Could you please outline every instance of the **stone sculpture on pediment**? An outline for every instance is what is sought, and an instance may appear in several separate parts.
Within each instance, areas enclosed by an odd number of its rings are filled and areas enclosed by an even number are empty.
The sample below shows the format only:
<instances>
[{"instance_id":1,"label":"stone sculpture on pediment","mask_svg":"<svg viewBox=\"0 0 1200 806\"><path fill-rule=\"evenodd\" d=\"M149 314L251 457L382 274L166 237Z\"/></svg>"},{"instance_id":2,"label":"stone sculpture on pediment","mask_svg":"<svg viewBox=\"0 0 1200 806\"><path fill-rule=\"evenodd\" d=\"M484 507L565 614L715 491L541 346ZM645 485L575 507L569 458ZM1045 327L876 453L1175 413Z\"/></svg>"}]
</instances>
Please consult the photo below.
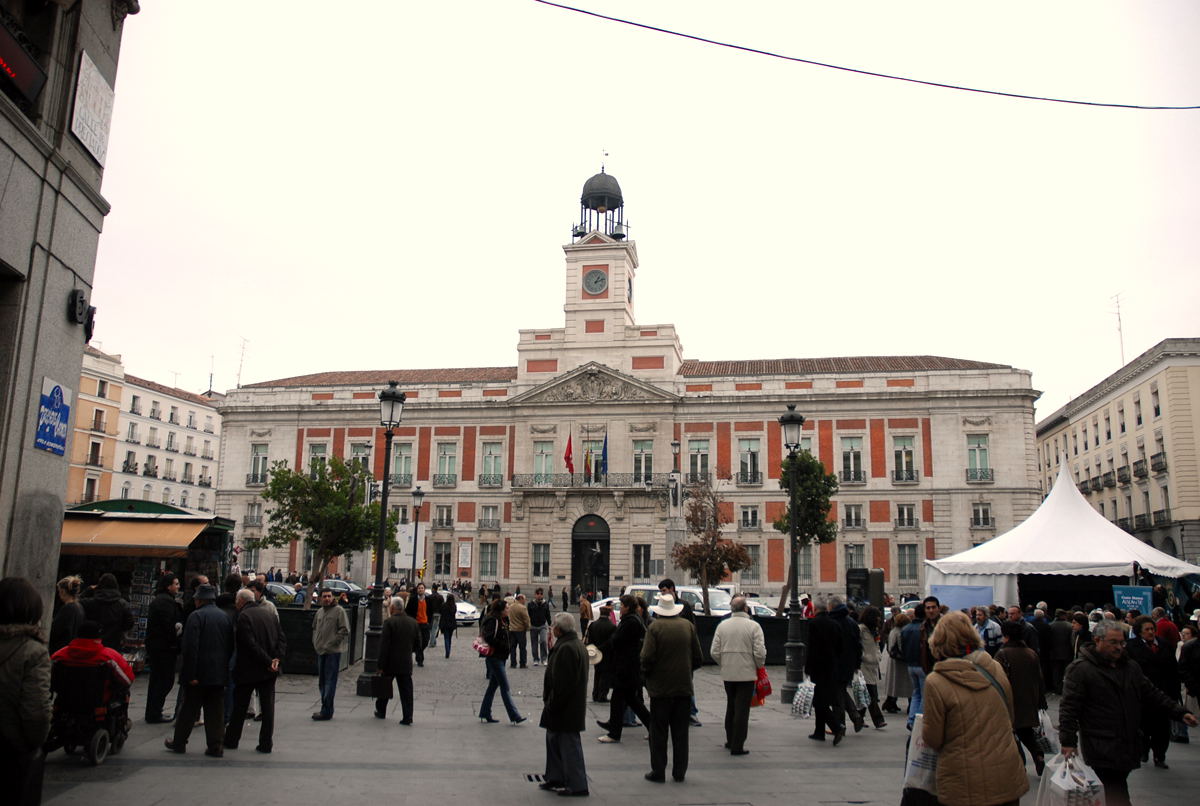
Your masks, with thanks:
<instances>
[{"instance_id":1,"label":"stone sculpture on pediment","mask_svg":"<svg viewBox=\"0 0 1200 806\"><path fill-rule=\"evenodd\" d=\"M553 424L547 425L541 425L531 424L530 429L531 433L538 434L553 434L557 432L557 426Z\"/></svg>"},{"instance_id":2,"label":"stone sculpture on pediment","mask_svg":"<svg viewBox=\"0 0 1200 806\"><path fill-rule=\"evenodd\" d=\"M547 402L587 402L648 400L652 397L647 391L620 379L606 374L595 368L592 368L544 392L538 399Z\"/></svg>"},{"instance_id":3,"label":"stone sculpture on pediment","mask_svg":"<svg viewBox=\"0 0 1200 806\"><path fill-rule=\"evenodd\" d=\"M270 437L272 434L272 429L249 429L249 435L252 437Z\"/></svg>"},{"instance_id":4,"label":"stone sculpture on pediment","mask_svg":"<svg viewBox=\"0 0 1200 806\"><path fill-rule=\"evenodd\" d=\"M657 424L653 422L641 423L634 423L632 422L627 425L630 433L655 433L657 430Z\"/></svg>"}]
</instances>

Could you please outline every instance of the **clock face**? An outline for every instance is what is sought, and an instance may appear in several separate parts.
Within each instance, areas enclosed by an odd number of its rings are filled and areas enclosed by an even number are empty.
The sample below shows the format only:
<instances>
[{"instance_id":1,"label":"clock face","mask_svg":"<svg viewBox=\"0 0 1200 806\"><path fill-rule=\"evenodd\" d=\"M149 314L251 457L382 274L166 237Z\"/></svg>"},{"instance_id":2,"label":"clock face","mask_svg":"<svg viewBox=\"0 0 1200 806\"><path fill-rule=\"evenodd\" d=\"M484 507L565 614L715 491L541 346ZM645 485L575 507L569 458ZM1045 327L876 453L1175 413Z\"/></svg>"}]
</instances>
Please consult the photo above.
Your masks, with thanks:
<instances>
[{"instance_id":1,"label":"clock face","mask_svg":"<svg viewBox=\"0 0 1200 806\"><path fill-rule=\"evenodd\" d=\"M607 287L608 281L607 275L603 270L596 269L588 272L584 277L583 282L583 286L586 292L594 295L603 293Z\"/></svg>"}]
</instances>

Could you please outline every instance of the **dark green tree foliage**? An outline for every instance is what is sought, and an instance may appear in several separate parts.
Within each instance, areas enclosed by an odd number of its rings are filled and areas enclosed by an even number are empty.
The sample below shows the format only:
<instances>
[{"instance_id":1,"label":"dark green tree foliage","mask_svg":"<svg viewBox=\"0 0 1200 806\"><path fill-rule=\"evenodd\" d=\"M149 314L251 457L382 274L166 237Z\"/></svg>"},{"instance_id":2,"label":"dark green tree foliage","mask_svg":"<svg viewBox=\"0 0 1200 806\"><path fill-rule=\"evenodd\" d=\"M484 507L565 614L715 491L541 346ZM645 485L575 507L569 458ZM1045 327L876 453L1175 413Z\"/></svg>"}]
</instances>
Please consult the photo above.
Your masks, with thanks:
<instances>
[{"instance_id":1,"label":"dark green tree foliage","mask_svg":"<svg viewBox=\"0 0 1200 806\"><path fill-rule=\"evenodd\" d=\"M815 543L826 543L835 541L838 533L838 523L829 520L831 497L838 491L839 483L836 475L826 473L823 464L807 450L800 450L793 456L786 457L781 466L780 488L790 495L791 485L795 482L794 512L791 503L783 515L772 524L776 530L790 536L791 518L795 519L799 547L803 548ZM792 566L778 608L781 613L786 605L793 577L798 571Z\"/></svg>"},{"instance_id":2,"label":"dark green tree foliage","mask_svg":"<svg viewBox=\"0 0 1200 806\"><path fill-rule=\"evenodd\" d=\"M672 551L672 558L675 564L692 575L702 588L704 615L711 614L708 593L709 586L718 581L727 573L733 573L748 567L752 561L743 543L722 537L721 527L729 522L721 510L721 497L707 481L688 487L685 508L685 519L688 530L695 539L690 542L677 544Z\"/></svg>"},{"instance_id":3,"label":"dark green tree foliage","mask_svg":"<svg viewBox=\"0 0 1200 806\"><path fill-rule=\"evenodd\" d=\"M268 512L268 529L260 545L285 548L294 540L300 540L315 554L317 565L309 576L314 589L319 585L329 564L335 557L372 548L377 540L380 521L380 504L367 501L373 477L369 468L357 461L346 462L334 456L327 464L314 463L309 472L298 472L290 469L285 461L274 462L261 498L273 506ZM395 537L399 516L393 512L388 515L386 549L394 551L398 549ZM311 597L305 596L305 608L309 607Z\"/></svg>"}]
</instances>

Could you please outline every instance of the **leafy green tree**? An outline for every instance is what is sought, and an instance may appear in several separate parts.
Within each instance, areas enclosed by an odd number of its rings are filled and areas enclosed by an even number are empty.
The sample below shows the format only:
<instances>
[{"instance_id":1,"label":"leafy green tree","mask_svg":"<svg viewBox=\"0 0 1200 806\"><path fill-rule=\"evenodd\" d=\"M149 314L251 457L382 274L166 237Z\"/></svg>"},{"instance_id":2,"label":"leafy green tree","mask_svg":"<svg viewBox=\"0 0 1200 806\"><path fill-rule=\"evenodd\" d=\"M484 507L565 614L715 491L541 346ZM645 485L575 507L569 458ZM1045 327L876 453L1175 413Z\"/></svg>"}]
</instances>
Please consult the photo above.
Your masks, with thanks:
<instances>
[{"instance_id":1,"label":"leafy green tree","mask_svg":"<svg viewBox=\"0 0 1200 806\"><path fill-rule=\"evenodd\" d=\"M831 506L831 497L837 492L839 485L837 475L825 473L823 464L807 450L800 450L794 455L786 457L781 466L780 488L789 494L789 505L785 513L772 524L776 530L790 536L790 527L793 517L796 523L799 547L804 548L815 543L828 543L836 540L838 529L837 523L828 519ZM792 584L798 569L793 565L784 586L778 608L780 614L785 609ZM795 485L794 508L790 502L793 481Z\"/></svg>"},{"instance_id":2,"label":"leafy green tree","mask_svg":"<svg viewBox=\"0 0 1200 806\"><path fill-rule=\"evenodd\" d=\"M721 527L730 521L722 512L722 499L708 481L689 486L685 510L686 527L695 539L690 542L677 544L672 551L672 559L677 566L692 574L701 587L704 615L711 615L708 591L710 582L717 582L727 573L733 573L749 566L752 561L743 543L722 537Z\"/></svg>"},{"instance_id":3,"label":"leafy green tree","mask_svg":"<svg viewBox=\"0 0 1200 806\"><path fill-rule=\"evenodd\" d=\"M313 590L323 581L328 564L336 557L373 548L377 539L380 526L380 504L368 501L373 476L369 468L357 461L346 462L334 456L327 464L314 462L308 473L289 469L286 461L278 461L273 464L262 498L274 507L268 511L268 529L260 545L285 548L295 540L302 540L307 548L314 553L317 563L310 577ZM398 549L395 537L399 516L393 512L388 515L386 549L394 551ZM305 596L304 607L310 608L311 597Z\"/></svg>"}]
</instances>

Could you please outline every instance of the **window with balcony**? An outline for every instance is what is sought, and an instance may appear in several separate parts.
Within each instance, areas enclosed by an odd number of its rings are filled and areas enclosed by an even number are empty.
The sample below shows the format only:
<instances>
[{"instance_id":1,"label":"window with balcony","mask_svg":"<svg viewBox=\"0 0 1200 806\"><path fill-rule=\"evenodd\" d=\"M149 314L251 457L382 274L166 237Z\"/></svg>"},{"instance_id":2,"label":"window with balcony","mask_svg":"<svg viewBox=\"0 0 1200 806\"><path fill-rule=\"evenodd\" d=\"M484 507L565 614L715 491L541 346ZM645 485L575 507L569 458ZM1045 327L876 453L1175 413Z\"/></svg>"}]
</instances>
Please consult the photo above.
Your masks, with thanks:
<instances>
[{"instance_id":1,"label":"window with balcony","mask_svg":"<svg viewBox=\"0 0 1200 806\"><path fill-rule=\"evenodd\" d=\"M449 505L436 505L434 511L434 517L433 526L436 528L453 528L453 522L452 507Z\"/></svg>"},{"instance_id":2,"label":"window with balcony","mask_svg":"<svg viewBox=\"0 0 1200 806\"><path fill-rule=\"evenodd\" d=\"M976 502L972 504L971 528L993 528L995 523L991 513L990 503L984 503Z\"/></svg>"},{"instance_id":3,"label":"window with balcony","mask_svg":"<svg viewBox=\"0 0 1200 806\"><path fill-rule=\"evenodd\" d=\"M201 456L205 459L210 460L214 459L214 454L213 454L211 441L205 440L203 444Z\"/></svg>"},{"instance_id":4,"label":"window with balcony","mask_svg":"<svg viewBox=\"0 0 1200 806\"><path fill-rule=\"evenodd\" d=\"M485 505L480 508L480 515L477 523L478 529L497 530L501 528L501 523L498 506L494 505Z\"/></svg>"},{"instance_id":5,"label":"window with balcony","mask_svg":"<svg viewBox=\"0 0 1200 806\"><path fill-rule=\"evenodd\" d=\"M746 549L750 559L750 563L740 571L740 581L743 586L760 584L760 558L761 554L759 545L746 545Z\"/></svg>"},{"instance_id":6,"label":"window with balcony","mask_svg":"<svg viewBox=\"0 0 1200 806\"><path fill-rule=\"evenodd\" d=\"M97 380L97 387L96 396L100 398L107 398L109 386L108 381L104 380Z\"/></svg>"},{"instance_id":7,"label":"window with balcony","mask_svg":"<svg viewBox=\"0 0 1200 806\"><path fill-rule=\"evenodd\" d=\"M550 543L532 543L532 578L536 581L548 581L550 576Z\"/></svg>"},{"instance_id":8,"label":"window with balcony","mask_svg":"<svg viewBox=\"0 0 1200 806\"><path fill-rule=\"evenodd\" d=\"M863 467L862 454L863 441L862 437L841 437L842 468L839 480L843 483L862 483L866 481L865 471Z\"/></svg>"},{"instance_id":9,"label":"window with balcony","mask_svg":"<svg viewBox=\"0 0 1200 806\"><path fill-rule=\"evenodd\" d=\"M187 455L195 456L196 452L194 444L194 438L189 435L185 437L184 452Z\"/></svg>"},{"instance_id":10,"label":"window with balcony","mask_svg":"<svg viewBox=\"0 0 1200 806\"><path fill-rule=\"evenodd\" d=\"M709 439L693 439L688 441L688 470L685 483L692 484L701 483L709 481Z\"/></svg>"},{"instance_id":11,"label":"window with balcony","mask_svg":"<svg viewBox=\"0 0 1200 806\"><path fill-rule=\"evenodd\" d=\"M132 395L131 398L129 412L139 416L142 412L141 399L139 395Z\"/></svg>"},{"instance_id":12,"label":"window with balcony","mask_svg":"<svg viewBox=\"0 0 1200 806\"><path fill-rule=\"evenodd\" d=\"M198 497L198 501L197 508L201 511L209 511L207 507L207 497L205 493L200 493Z\"/></svg>"},{"instance_id":13,"label":"window with balcony","mask_svg":"<svg viewBox=\"0 0 1200 806\"><path fill-rule=\"evenodd\" d=\"M914 436L897 436L893 438L894 448L894 482L914 482L918 480L915 465Z\"/></svg>"},{"instance_id":14,"label":"window with balcony","mask_svg":"<svg viewBox=\"0 0 1200 806\"><path fill-rule=\"evenodd\" d=\"M482 471L478 480L478 486L483 487L497 488L503 485L504 475L502 442L483 442L482 447Z\"/></svg>"},{"instance_id":15,"label":"window with balcony","mask_svg":"<svg viewBox=\"0 0 1200 806\"><path fill-rule=\"evenodd\" d=\"M390 480L391 484L409 488L412 484L412 443L408 442L393 443L391 461L389 469Z\"/></svg>"},{"instance_id":16,"label":"window with balcony","mask_svg":"<svg viewBox=\"0 0 1200 806\"><path fill-rule=\"evenodd\" d=\"M865 548L864 544L856 543L850 543L844 545L845 553L845 568L865 568Z\"/></svg>"},{"instance_id":17,"label":"window with balcony","mask_svg":"<svg viewBox=\"0 0 1200 806\"><path fill-rule=\"evenodd\" d=\"M554 462L554 443L550 441L540 441L533 442L533 470L536 484L548 483L555 471Z\"/></svg>"},{"instance_id":18,"label":"window with balcony","mask_svg":"<svg viewBox=\"0 0 1200 806\"><path fill-rule=\"evenodd\" d=\"M486 578L495 579L498 575L498 543L479 543L479 573L481 579Z\"/></svg>"},{"instance_id":19,"label":"window with balcony","mask_svg":"<svg viewBox=\"0 0 1200 806\"><path fill-rule=\"evenodd\" d=\"M437 471L433 480L433 487L454 487L457 483L457 443L450 442L437 443Z\"/></svg>"},{"instance_id":20,"label":"window with balcony","mask_svg":"<svg viewBox=\"0 0 1200 806\"><path fill-rule=\"evenodd\" d=\"M197 429L196 413L193 411L189 411L187 414L186 427L192 429Z\"/></svg>"},{"instance_id":21,"label":"window with balcony","mask_svg":"<svg viewBox=\"0 0 1200 806\"><path fill-rule=\"evenodd\" d=\"M309 471L314 477L320 473L327 465L328 457L328 443L309 443L308 448L308 463Z\"/></svg>"},{"instance_id":22,"label":"window with balcony","mask_svg":"<svg viewBox=\"0 0 1200 806\"><path fill-rule=\"evenodd\" d=\"M968 434L967 438L967 470L966 481L971 482L989 482L993 480L993 473L990 465L989 442L989 434Z\"/></svg>"},{"instance_id":23,"label":"window with balcony","mask_svg":"<svg viewBox=\"0 0 1200 806\"><path fill-rule=\"evenodd\" d=\"M103 409L96 408L93 413L93 419L91 428L93 431L104 432L105 430L105 414Z\"/></svg>"},{"instance_id":24,"label":"window with balcony","mask_svg":"<svg viewBox=\"0 0 1200 806\"><path fill-rule=\"evenodd\" d=\"M139 431L138 424L134 422L129 422L128 427L126 441L135 444L140 444L139 437Z\"/></svg>"},{"instance_id":25,"label":"window with balcony","mask_svg":"<svg viewBox=\"0 0 1200 806\"><path fill-rule=\"evenodd\" d=\"M916 584L918 580L918 566L919 558L917 544L897 544L897 571L898 581L903 584Z\"/></svg>"},{"instance_id":26,"label":"window with balcony","mask_svg":"<svg viewBox=\"0 0 1200 806\"><path fill-rule=\"evenodd\" d=\"M640 440L633 440L633 462L634 484L640 484L650 482L653 477L653 440Z\"/></svg>"},{"instance_id":27,"label":"window with balcony","mask_svg":"<svg viewBox=\"0 0 1200 806\"><path fill-rule=\"evenodd\" d=\"M193 465L189 462L185 462L183 468L182 477L181 479L183 483L190 484L194 484Z\"/></svg>"},{"instance_id":28,"label":"window with balcony","mask_svg":"<svg viewBox=\"0 0 1200 806\"><path fill-rule=\"evenodd\" d=\"M451 568L452 557L451 553L452 547L452 543L445 541L438 541L434 543L434 573L435 577L447 577L452 573Z\"/></svg>"},{"instance_id":29,"label":"window with balcony","mask_svg":"<svg viewBox=\"0 0 1200 806\"><path fill-rule=\"evenodd\" d=\"M161 420L162 416L160 403L157 401L152 401L148 416L153 419Z\"/></svg>"},{"instance_id":30,"label":"window with balcony","mask_svg":"<svg viewBox=\"0 0 1200 806\"><path fill-rule=\"evenodd\" d=\"M759 463L760 455L760 440L756 438L738 439L739 463L739 471L737 480L738 484L757 485L762 483L762 476Z\"/></svg>"},{"instance_id":31,"label":"window with balcony","mask_svg":"<svg viewBox=\"0 0 1200 806\"><path fill-rule=\"evenodd\" d=\"M843 507L844 513L843 520L844 527L850 529L858 529L863 528L862 504L848 504Z\"/></svg>"},{"instance_id":32,"label":"window with balcony","mask_svg":"<svg viewBox=\"0 0 1200 806\"><path fill-rule=\"evenodd\" d=\"M361 467L368 473L372 473L371 460L371 443L356 442L351 444L350 462Z\"/></svg>"},{"instance_id":33,"label":"window with balcony","mask_svg":"<svg viewBox=\"0 0 1200 806\"><path fill-rule=\"evenodd\" d=\"M161 443L158 435L158 431L157 427L149 427L146 445L149 447L157 449L161 447Z\"/></svg>"},{"instance_id":34,"label":"window with balcony","mask_svg":"<svg viewBox=\"0 0 1200 806\"><path fill-rule=\"evenodd\" d=\"M761 528L759 517L759 508L756 506L741 506L740 511L740 528L745 529L756 530Z\"/></svg>"},{"instance_id":35,"label":"window with balcony","mask_svg":"<svg viewBox=\"0 0 1200 806\"><path fill-rule=\"evenodd\" d=\"M173 452L178 452L177 440L175 432L169 431L167 434L165 450Z\"/></svg>"},{"instance_id":36,"label":"window with balcony","mask_svg":"<svg viewBox=\"0 0 1200 806\"><path fill-rule=\"evenodd\" d=\"M179 410L178 406L171 406L169 410L168 422L171 424L180 425Z\"/></svg>"},{"instance_id":37,"label":"window with balcony","mask_svg":"<svg viewBox=\"0 0 1200 806\"><path fill-rule=\"evenodd\" d=\"M243 542L241 553L238 556L239 565L244 569L248 571L256 570L259 566L261 550L258 539L248 539ZM307 567L315 567L315 562Z\"/></svg>"},{"instance_id":38,"label":"window with balcony","mask_svg":"<svg viewBox=\"0 0 1200 806\"><path fill-rule=\"evenodd\" d=\"M895 524L897 528L916 528L918 524L915 514L915 504L896 504L896 517Z\"/></svg>"},{"instance_id":39,"label":"window with balcony","mask_svg":"<svg viewBox=\"0 0 1200 806\"><path fill-rule=\"evenodd\" d=\"M176 477L174 467L174 459L169 457L165 459L163 473L164 480L171 481L175 481Z\"/></svg>"},{"instance_id":40,"label":"window with balcony","mask_svg":"<svg viewBox=\"0 0 1200 806\"><path fill-rule=\"evenodd\" d=\"M87 454L86 464L97 467L103 467L102 452L102 442L91 441L89 447L88 456Z\"/></svg>"},{"instance_id":41,"label":"window with balcony","mask_svg":"<svg viewBox=\"0 0 1200 806\"><path fill-rule=\"evenodd\" d=\"M247 479L247 485L265 485L269 470L268 443L252 443L250 447L250 469Z\"/></svg>"}]
</instances>

